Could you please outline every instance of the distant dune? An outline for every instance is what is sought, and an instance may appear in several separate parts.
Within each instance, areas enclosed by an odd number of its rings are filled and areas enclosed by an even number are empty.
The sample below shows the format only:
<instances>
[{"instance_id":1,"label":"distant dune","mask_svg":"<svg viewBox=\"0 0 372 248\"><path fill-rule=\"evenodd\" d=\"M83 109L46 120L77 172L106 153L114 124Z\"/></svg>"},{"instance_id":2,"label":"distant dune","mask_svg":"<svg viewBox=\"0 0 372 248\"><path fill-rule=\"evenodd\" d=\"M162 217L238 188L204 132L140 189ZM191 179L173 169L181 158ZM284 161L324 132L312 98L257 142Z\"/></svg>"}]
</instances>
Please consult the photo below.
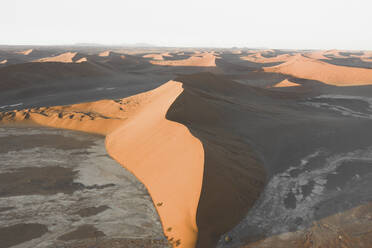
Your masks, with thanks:
<instances>
[{"instance_id":1,"label":"distant dune","mask_svg":"<svg viewBox=\"0 0 372 248\"><path fill-rule=\"evenodd\" d=\"M293 57L293 56L288 54L284 54L272 57L264 57L261 52L259 52L254 54L246 56L242 56L241 59L257 63L270 63L279 62L283 62L287 61Z\"/></svg>"},{"instance_id":2,"label":"distant dune","mask_svg":"<svg viewBox=\"0 0 372 248\"><path fill-rule=\"evenodd\" d=\"M372 84L372 69L356 68L344 66L339 66L327 63L313 59L307 58L301 55L297 55L297 56L286 62L282 64L276 66L270 67L265 67L263 71L270 72L274 72L291 75L296 77L301 78L320 81L327 84L338 86L347 86L368 85Z\"/></svg>"},{"instance_id":3,"label":"distant dune","mask_svg":"<svg viewBox=\"0 0 372 248\"><path fill-rule=\"evenodd\" d=\"M341 55L339 50L330 50L326 51L322 54L324 55L328 56L326 55L336 58L348 58L345 56Z\"/></svg>"},{"instance_id":4,"label":"distant dune","mask_svg":"<svg viewBox=\"0 0 372 248\"><path fill-rule=\"evenodd\" d=\"M110 56L111 51L106 51L99 53L98 57L99 56L102 57L106 57Z\"/></svg>"},{"instance_id":5,"label":"distant dune","mask_svg":"<svg viewBox=\"0 0 372 248\"><path fill-rule=\"evenodd\" d=\"M76 60L75 63L78 63L87 62L87 58L83 57L83 58Z\"/></svg>"},{"instance_id":6,"label":"distant dune","mask_svg":"<svg viewBox=\"0 0 372 248\"><path fill-rule=\"evenodd\" d=\"M164 57L174 57L168 53L170 52L165 52L167 53L157 53L147 54L142 57L145 58L151 58L155 60L164 60Z\"/></svg>"},{"instance_id":7,"label":"distant dune","mask_svg":"<svg viewBox=\"0 0 372 248\"><path fill-rule=\"evenodd\" d=\"M41 59L36 60L33 62L53 62L68 63L72 63L74 62L73 59L77 53L75 52L67 52L56 56L43 58Z\"/></svg>"},{"instance_id":8,"label":"distant dune","mask_svg":"<svg viewBox=\"0 0 372 248\"><path fill-rule=\"evenodd\" d=\"M209 53L196 53L196 54L190 57L190 58L179 60L155 61L157 60L155 60L149 62L156 65L169 66L185 66L206 67L215 67L216 65L215 61L217 57L213 54Z\"/></svg>"},{"instance_id":9,"label":"distant dune","mask_svg":"<svg viewBox=\"0 0 372 248\"><path fill-rule=\"evenodd\" d=\"M300 86L300 84L294 83L290 81L287 79L286 79L282 81L277 84L276 84L272 87L289 87Z\"/></svg>"},{"instance_id":10,"label":"distant dune","mask_svg":"<svg viewBox=\"0 0 372 248\"><path fill-rule=\"evenodd\" d=\"M324 54L326 52L322 51L313 51L315 52L306 53L302 54L306 57L318 60L329 60L329 58L325 57Z\"/></svg>"},{"instance_id":11,"label":"distant dune","mask_svg":"<svg viewBox=\"0 0 372 248\"><path fill-rule=\"evenodd\" d=\"M18 54L28 55L32 53L33 51L33 49L29 49L27 50L16 52Z\"/></svg>"},{"instance_id":12,"label":"distant dune","mask_svg":"<svg viewBox=\"0 0 372 248\"><path fill-rule=\"evenodd\" d=\"M163 60L163 56L160 54L147 54L142 57L144 58L151 58L155 60Z\"/></svg>"}]
</instances>

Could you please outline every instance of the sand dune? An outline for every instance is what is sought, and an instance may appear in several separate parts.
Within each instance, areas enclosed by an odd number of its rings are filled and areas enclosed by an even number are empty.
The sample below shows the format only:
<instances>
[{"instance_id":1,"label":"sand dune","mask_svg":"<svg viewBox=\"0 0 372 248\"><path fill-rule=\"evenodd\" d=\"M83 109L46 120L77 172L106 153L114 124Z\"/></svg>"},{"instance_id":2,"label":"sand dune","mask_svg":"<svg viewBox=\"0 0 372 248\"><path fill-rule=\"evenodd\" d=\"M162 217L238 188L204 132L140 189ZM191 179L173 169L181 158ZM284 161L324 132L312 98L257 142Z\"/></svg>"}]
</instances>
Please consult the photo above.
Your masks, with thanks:
<instances>
[{"instance_id":1,"label":"sand dune","mask_svg":"<svg viewBox=\"0 0 372 248\"><path fill-rule=\"evenodd\" d=\"M0 120L4 123L20 122L25 123L33 123L45 126L82 131L107 135L106 142L106 147L110 155L129 170L144 183L148 189L161 218L165 235L174 246L183 247L194 247L197 239L196 215L201 188L203 173L204 153L202 143L192 135L184 125L166 120L165 116L170 106L182 91L182 83L171 81L154 90L127 98L118 100L108 100L64 106L47 107L1 113Z\"/></svg>"},{"instance_id":2,"label":"sand dune","mask_svg":"<svg viewBox=\"0 0 372 248\"><path fill-rule=\"evenodd\" d=\"M362 61L367 62L372 62L372 52L370 51L366 51L362 54L364 55L359 56L353 55L353 57L357 57L361 59Z\"/></svg>"},{"instance_id":3,"label":"sand dune","mask_svg":"<svg viewBox=\"0 0 372 248\"><path fill-rule=\"evenodd\" d=\"M106 57L110 56L111 51L105 51L100 53L97 55L101 57Z\"/></svg>"},{"instance_id":4,"label":"sand dune","mask_svg":"<svg viewBox=\"0 0 372 248\"><path fill-rule=\"evenodd\" d=\"M290 60L293 56L288 54L284 54L273 57L265 58L267 57L262 56L262 53L260 52L254 54L246 56L242 56L241 59L257 63L269 63L280 62L284 62Z\"/></svg>"},{"instance_id":5,"label":"sand dune","mask_svg":"<svg viewBox=\"0 0 372 248\"><path fill-rule=\"evenodd\" d=\"M320 81L327 84L338 86L347 86L368 85L372 84L372 69L356 68L344 66L337 66L313 59L307 58L301 55L298 55L290 60L282 64L276 66L263 68L265 72L274 72L291 75L296 77L301 78Z\"/></svg>"},{"instance_id":6,"label":"sand dune","mask_svg":"<svg viewBox=\"0 0 372 248\"><path fill-rule=\"evenodd\" d=\"M330 50L326 51L322 54L326 55L336 58L347 58L347 57L340 54L340 51L336 50Z\"/></svg>"},{"instance_id":7,"label":"sand dune","mask_svg":"<svg viewBox=\"0 0 372 248\"><path fill-rule=\"evenodd\" d=\"M194 247L197 235L196 214L202 181L204 153L202 145L198 139L194 138L185 126L165 119L165 114L172 103L183 90L181 83L171 81L154 90L150 103L133 118L112 133L107 138L106 143L109 154L137 176L147 186L163 222L165 234L176 246L179 242L180 247Z\"/></svg>"},{"instance_id":8,"label":"sand dune","mask_svg":"<svg viewBox=\"0 0 372 248\"><path fill-rule=\"evenodd\" d=\"M74 62L73 59L76 55L78 53L74 52L67 52L56 56L43 58L41 59L36 60L33 62L55 62L68 63L72 63Z\"/></svg>"},{"instance_id":9,"label":"sand dune","mask_svg":"<svg viewBox=\"0 0 372 248\"><path fill-rule=\"evenodd\" d=\"M157 61L155 60L149 62L156 65L167 66L185 66L206 67L214 67L216 66L215 62L216 56L210 53L205 52L207 53L197 53L189 58L180 60Z\"/></svg>"},{"instance_id":10,"label":"sand dune","mask_svg":"<svg viewBox=\"0 0 372 248\"><path fill-rule=\"evenodd\" d=\"M27 50L16 52L18 54L28 55L32 53L33 51L33 49L29 49Z\"/></svg>"},{"instance_id":11,"label":"sand dune","mask_svg":"<svg viewBox=\"0 0 372 248\"><path fill-rule=\"evenodd\" d=\"M326 52L322 51L313 51L315 52L306 53L302 54L306 57L318 60L329 60L329 58L325 57L324 54Z\"/></svg>"},{"instance_id":12,"label":"sand dune","mask_svg":"<svg viewBox=\"0 0 372 248\"><path fill-rule=\"evenodd\" d=\"M79 59L76 61L74 62L77 63L87 62L87 58L83 57L84 58Z\"/></svg>"},{"instance_id":13,"label":"sand dune","mask_svg":"<svg viewBox=\"0 0 372 248\"><path fill-rule=\"evenodd\" d=\"M300 84L294 83L290 81L287 79L284 80L274 85L273 87L289 87L300 86Z\"/></svg>"},{"instance_id":14,"label":"sand dune","mask_svg":"<svg viewBox=\"0 0 372 248\"><path fill-rule=\"evenodd\" d=\"M147 54L142 57L144 58L151 58L155 60L164 60L163 56L160 54Z\"/></svg>"}]
</instances>

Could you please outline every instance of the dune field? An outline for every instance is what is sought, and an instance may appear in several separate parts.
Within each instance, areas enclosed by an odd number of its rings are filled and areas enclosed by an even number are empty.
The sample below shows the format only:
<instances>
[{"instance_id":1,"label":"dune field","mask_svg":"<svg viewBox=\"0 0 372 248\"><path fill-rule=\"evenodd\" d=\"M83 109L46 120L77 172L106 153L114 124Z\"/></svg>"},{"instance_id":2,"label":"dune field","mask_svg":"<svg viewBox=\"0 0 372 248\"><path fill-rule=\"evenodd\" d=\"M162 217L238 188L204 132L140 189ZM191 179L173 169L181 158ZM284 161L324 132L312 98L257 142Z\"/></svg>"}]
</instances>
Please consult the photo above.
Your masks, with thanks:
<instances>
[{"instance_id":1,"label":"dune field","mask_svg":"<svg viewBox=\"0 0 372 248\"><path fill-rule=\"evenodd\" d=\"M57 244L72 247L167 247L201 248L218 247L368 247L372 241L371 202L369 189L372 185L372 72L371 52L366 51L324 51L233 49L188 49L176 48L132 49L81 47L63 48L45 47L0 49L0 58L8 63L0 65L0 144L8 144L0 148L0 160L11 161L12 157L25 161L26 155L45 162L32 161L32 165L14 168L6 161L0 172L0 178L15 177L20 184L12 191L8 185L0 182L0 224L0 234L29 231L29 236L11 236L0 247L50 247ZM32 197L44 197L45 201L62 204L73 203L74 212L64 206L68 220L54 228L21 203L23 198L30 202ZM37 172L28 180L18 179L28 170L48 170L56 179L39 178ZM40 144L35 148L24 130L28 130ZM46 166L47 159L42 156L44 150L56 159ZM106 193L98 209L91 206ZM102 163L93 163L89 170L89 162L103 157ZM63 129L81 133L57 133ZM22 216L11 221L7 216ZM69 157L73 164L61 159ZM96 137L104 137L104 151L102 141ZM50 143L53 138L59 147Z\"/></svg>"}]
</instances>

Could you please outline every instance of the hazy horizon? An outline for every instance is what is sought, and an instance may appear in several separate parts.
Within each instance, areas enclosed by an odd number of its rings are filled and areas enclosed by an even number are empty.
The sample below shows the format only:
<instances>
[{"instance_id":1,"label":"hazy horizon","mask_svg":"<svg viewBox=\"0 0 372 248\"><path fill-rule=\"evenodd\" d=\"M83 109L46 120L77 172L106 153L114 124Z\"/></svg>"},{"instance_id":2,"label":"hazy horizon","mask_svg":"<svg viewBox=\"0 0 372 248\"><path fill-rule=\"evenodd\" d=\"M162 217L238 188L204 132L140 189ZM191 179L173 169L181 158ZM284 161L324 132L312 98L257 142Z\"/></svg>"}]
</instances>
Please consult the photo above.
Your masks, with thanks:
<instances>
[{"instance_id":1,"label":"hazy horizon","mask_svg":"<svg viewBox=\"0 0 372 248\"><path fill-rule=\"evenodd\" d=\"M291 0L277 1L271 0L250 2L239 0L226 2L208 0L201 2L195 0L178 2L169 0L151 1L140 0L135 2L108 0L104 2L92 0L54 2L45 0L2 0L0 6L3 11L0 24L1 33L0 40L0 45L74 45L83 43L109 46L132 45L140 43L163 47L210 47L223 48L238 47L261 48L290 49L330 49L353 50L372 50L372 32L368 32L372 18L369 12L372 7L372 2L360 0L323 1L317 0L307 3Z\"/></svg>"}]
</instances>

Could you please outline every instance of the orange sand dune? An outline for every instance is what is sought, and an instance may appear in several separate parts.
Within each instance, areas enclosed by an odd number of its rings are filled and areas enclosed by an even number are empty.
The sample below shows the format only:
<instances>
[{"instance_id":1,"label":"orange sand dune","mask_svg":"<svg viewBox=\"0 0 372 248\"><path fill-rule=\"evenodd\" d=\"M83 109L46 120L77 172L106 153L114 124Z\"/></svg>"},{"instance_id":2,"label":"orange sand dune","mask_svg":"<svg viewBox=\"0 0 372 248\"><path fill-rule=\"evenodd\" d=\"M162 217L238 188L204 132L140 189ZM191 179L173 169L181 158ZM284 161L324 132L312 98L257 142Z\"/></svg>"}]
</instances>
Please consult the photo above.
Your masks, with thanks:
<instances>
[{"instance_id":1,"label":"orange sand dune","mask_svg":"<svg viewBox=\"0 0 372 248\"><path fill-rule=\"evenodd\" d=\"M361 60L365 62L372 62L372 51L367 51L365 52L364 52L362 56L359 56L359 57ZM354 57L358 57L358 56L354 55L352 56Z\"/></svg>"},{"instance_id":2,"label":"orange sand dune","mask_svg":"<svg viewBox=\"0 0 372 248\"><path fill-rule=\"evenodd\" d=\"M324 56L325 51L315 51L313 52L302 54L306 57L318 60L328 60L330 59Z\"/></svg>"},{"instance_id":3,"label":"orange sand dune","mask_svg":"<svg viewBox=\"0 0 372 248\"><path fill-rule=\"evenodd\" d=\"M56 56L43 58L36 60L32 61L35 62L54 62L69 63L73 63L73 59L77 53L75 52L67 52Z\"/></svg>"},{"instance_id":4,"label":"orange sand dune","mask_svg":"<svg viewBox=\"0 0 372 248\"><path fill-rule=\"evenodd\" d=\"M301 78L320 81L330 85L341 86L347 86L368 85L372 84L372 69L358 68L349 67L345 66L339 66L327 63L313 59L307 58L301 55L297 55L289 61L279 65L271 67L264 68L265 71L270 72L274 72L291 75L296 77Z\"/></svg>"},{"instance_id":5,"label":"orange sand dune","mask_svg":"<svg viewBox=\"0 0 372 248\"><path fill-rule=\"evenodd\" d=\"M274 85L273 87L287 87L300 86L300 84L294 83L290 81L287 79L284 80Z\"/></svg>"},{"instance_id":6,"label":"orange sand dune","mask_svg":"<svg viewBox=\"0 0 372 248\"><path fill-rule=\"evenodd\" d=\"M109 154L122 165L133 173L147 188L152 198L161 219L165 235L174 246L190 248L195 246L197 235L196 214L201 190L204 167L204 150L200 141L191 134L186 126L166 119L165 116L170 106L183 91L182 83L171 81L154 90L119 100L104 100L67 106L45 107L4 113L0 113L0 120L4 123L20 122L25 123L34 123L45 126L90 132L106 135L106 147Z\"/></svg>"},{"instance_id":7,"label":"orange sand dune","mask_svg":"<svg viewBox=\"0 0 372 248\"><path fill-rule=\"evenodd\" d=\"M164 60L163 56L160 54L147 54L142 57L144 58L151 58L155 60Z\"/></svg>"},{"instance_id":8,"label":"orange sand dune","mask_svg":"<svg viewBox=\"0 0 372 248\"><path fill-rule=\"evenodd\" d=\"M27 50L16 52L16 54L19 54L28 55L33 52L33 49L29 49Z\"/></svg>"},{"instance_id":9,"label":"orange sand dune","mask_svg":"<svg viewBox=\"0 0 372 248\"><path fill-rule=\"evenodd\" d=\"M74 62L77 63L87 62L87 58L84 57L80 59L76 61Z\"/></svg>"},{"instance_id":10,"label":"orange sand dune","mask_svg":"<svg viewBox=\"0 0 372 248\"><path fill-rule=\"evenodd\" d=\"M105 51L100 53L97 55L101 57L106 57L110 56L111 51Z\"/></svg>"},{"instance_id":11,"label":"orange sand dune","mask_svg":"<svg viewBox=\"0 0 372 248\"><path fill-rule=\"evenodd\" d=\"M216 56L210 53L196 53L196 54L187 59L177 60L158 61L154 60L153 60L149 62L156 65L169 66L187 66L208 67L214 67L216 66L215 62Z\"/></svg>"},{"instance_id":12,"label":"orange sand dune","mask_svg":"<svg viewBox=\"0 0 372 248\"><path fill-rule=\"evenodd\" d=\"M233 54L238 54L236 55L242 54L242 51L240 50L234 50L230 52Z\"/></svg>"},{"instance_id":13,"label":"orange sand dune","mask_svg":"<svg viewBox=\"0 0 372 248\"><path fill-rule=\"evenodd\" d=\"M333 57L336 58L347 58L347 57L340 54L341 51L335 50L330 50L326 51L322 54L331 56Z\"/></svg>"},{"instance_id":14,"label":"orange sand dune","mask_svg":"<svg viewBox=\"0 0 372 248\"><path fill-rule=\"evenodd\" d=\"M5 60L0 61L0 64L6 64L7 62L6 58Z\"/></svg>"},{"instance_id":15,"label":"orange sand dune","mask_svg":"<svg viewBox=\"0 0 372 248\"><path fill-rule=\"evenodd\" d=\"M286 54L279 55L275 57L265 58L267 57L262 56L262 53L260 52L256 53L251 55L239 57L243 60L249 61L257 63L270 63L279 62L283 62L287 61L293 57L292 55Z\"/></svg>"},{"instance_id":16,"label":"orange sand dune","mask_svg":"<svg viewBox=\"0 0 372 248\"><path fill-rule=\"evenodd\" d=\"M194 247L197 235L196 214L202 183L204 156L204 152L201 142L193 136L185 126L165 119L166 112L172 103L183 90L181 83L170 81L154 91L150 103L133 118L107 136L106 143L109 154L133 173L147 186L163 222L165 234L176 243L180 242L180 247Z\"/></svg>"}]
</instances>

